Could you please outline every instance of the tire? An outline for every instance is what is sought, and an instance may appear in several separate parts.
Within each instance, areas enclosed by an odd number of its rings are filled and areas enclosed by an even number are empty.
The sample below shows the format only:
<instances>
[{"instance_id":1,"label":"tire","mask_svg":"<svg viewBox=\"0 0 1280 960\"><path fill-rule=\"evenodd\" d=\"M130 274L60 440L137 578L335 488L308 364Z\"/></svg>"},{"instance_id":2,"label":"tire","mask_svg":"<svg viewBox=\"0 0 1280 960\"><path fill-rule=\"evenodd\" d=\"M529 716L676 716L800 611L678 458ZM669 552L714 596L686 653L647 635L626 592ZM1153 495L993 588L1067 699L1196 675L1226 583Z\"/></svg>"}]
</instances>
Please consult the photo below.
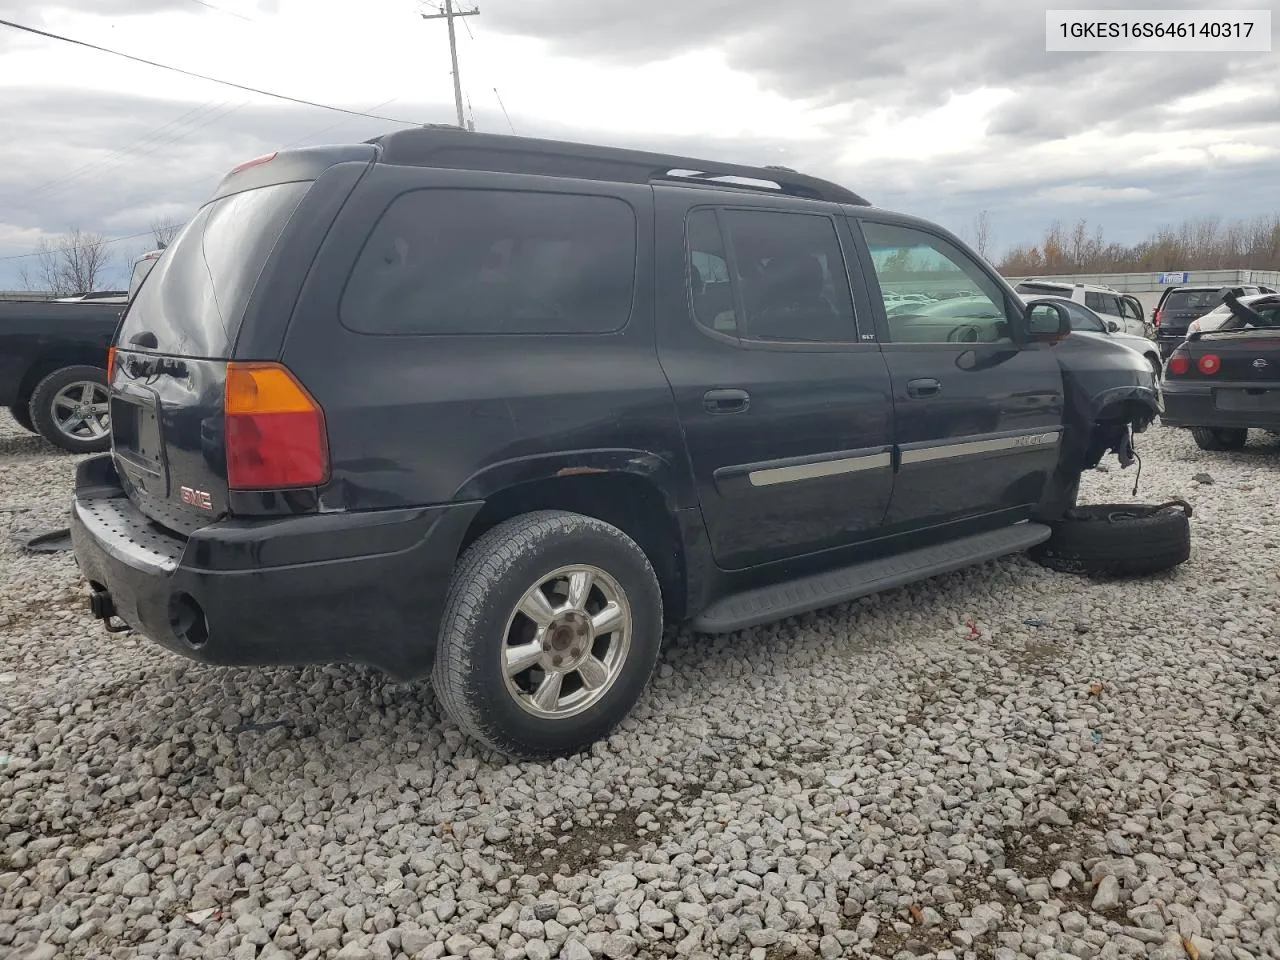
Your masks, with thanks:
<instances>
[{"instance_id":1,"label":"tire","mask_svg":"<svg viewBox=\"0 0 1280 960\"><path fill-rule=\"evenodd\" d=\"M646 686L657 661L663 629L663 601L654 567L637 544L621 530L594 518L561 511L539 511L511 519L484 533L463 555L456 568L445 605L432 674L433 685L444 712L469 736L505 754L532 759L566 755L603 738L630 713ZM543 590L560 572L573 568L594 568L594 584L579 610L598 614L608 597L630 615L628 627L590 637L583 621L556 593L550 601ZM602 678L598 694L590 691L577 669L561 667L559 683L543 688L563 655L565 663L593 660L592 674ZM519 606L539 591L548 605L539 616L556 615L543 631ZM529 665L506 676L503 651L525 645L535 660L521 659ZM563 698L548 711L538 712L531 695L539 691ZM542 651L534 642L542 636Z\"/></svg>"},{"instance_id":2,"label":"tire","mask_svg":"<svg viewBox=\"0 0 1280 960\"><path fill-rule=\"evenodd\" d=\"M1248 429L1229 428L1191 427L1191 433L1196 443L1202 450L1218 452L1227 451L1237 451L1245 447L1248 437Z\"/></svg>"},{"instance_id":3,"label":"tire","mask_svg":"<svg viewBox=\"0 0 1280 960\"><path fill-rule=\"evenodd\" d=\"M103 452L110 448L109 421L105 415L106 393L106 375L104 369L88 365L72 365L55 370L39 382L32 394L29 406L30 416L35 431L51 443L73 454ZM93 385L91 392L95 406L104 408L96 418L97 428L86 420L75 422L66 418L68 409L62 401L70 398L74 401L82 398L87 385Z\"/></svg>"},{"instance_id":4,"label":"tire","mask_svg":"<svg viewBox=\"0 0 1280 960\"><path fill-rule=\"evenodd\" d=\"M18 403L9 407L10 412L14 420L24 429L32 433L36 432L35 428L31 420L29 406L30 405Z\"/></svg>"},{"instance_id":5,"label":"tire","mask_svg":"<svg viewBox=\"0 0 1280 960\"><path fill-rule=\"evenodd\" d=\"M1169 570L1187 561L1190 556L1190 506L1181 500L1161 505L1121 504L1086 505L1070 510L1064 518L1051 525L1051 538L1031 550L1032 559L1051 569L1061 572L1113 577L1142 576Z\"/></svg>"}]
</instances>

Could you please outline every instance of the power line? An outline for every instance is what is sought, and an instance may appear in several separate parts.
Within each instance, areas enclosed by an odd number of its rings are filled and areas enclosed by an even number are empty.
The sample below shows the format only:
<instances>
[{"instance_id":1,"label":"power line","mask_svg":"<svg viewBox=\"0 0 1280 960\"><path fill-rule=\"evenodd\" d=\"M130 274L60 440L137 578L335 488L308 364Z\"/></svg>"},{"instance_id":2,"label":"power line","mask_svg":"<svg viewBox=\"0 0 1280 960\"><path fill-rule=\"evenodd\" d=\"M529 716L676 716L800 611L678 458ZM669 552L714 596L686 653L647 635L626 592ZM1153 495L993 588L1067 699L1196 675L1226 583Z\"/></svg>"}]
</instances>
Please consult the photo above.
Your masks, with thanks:
<instances>
[{"instance_id":1,"label":"power line","mask_svg":"<svg viewBox=\"0 0 1280 960\"><path fill-rule=\"evenodd\" d=\"M36 190L16 203L33 210L32 201L46 202L118 168L127 162L139 160L177 143L204 128L234 114L248 105L248 99L232 106L227 100L219 104L197 122L196 117L205 111L205 107L185 114L164 127L176 126L174 130L164 133L164 128L157 132L143 137L97 161L80 168L63 178Z\"/></svg>"},{"instance_id":2,"label":"power line","mask_svg":"<svg viewBox=\"0 0 1280 960\"><path fill-rule=\"evenodd\" d=\"M152 231L148 230L143 232L127 236L112 238L104 240L104 244L110 244L152 235ZM44 251L34 251L29 253L13 255L0 256L0 261L9 261L28 258L41 255Z\"/></svg>"},{"instance_id":3,"label":"power line","mask_svg":"<svg viewBox=\"0 0 1280 960\"><path fill-rule=\"evenodd\" d=\"M513 135L517 134L516 133L514 126L502 100L501 96L496 87L493 88L496 97Z\"/></svg>"},{"instance_id":4,"label":"power line","mask_svg":"<svg viewBox=\"0 0 1280 960\"><path fill-rule=\"evenodd\" d=\"M316 130L284 145L279 149L286 149L299 144L314 137L328 132L348 121L340 120L335 123ZM151 230L126 236L106 239L105 243L110 244L153 235ZM24 259L41 255L41 251L37 250L21 254L0 256L0 262ZM396 97L381 102L372 106L370 110L380 109L398 101L400 97ZM204 181L208 178L202 177L182 185L177 189L183 189L188 186L193 186ZM205 108L201 107L182 116L184 117L197 112Z\"/></svg>"},{"instance_id":5,"label":"power line","mask_svg":"<svg viewBox=\"0 0 1280 960\"><path fill-rule=\"evenodd\" d=\"M52 33L0 18L0 25L28 33L105 53L186 76L293 103L370 119L412 126L421 126L419 122L361 112L298 98L228 81L139 57L84 41Z\"/></svg>"}]
</instances>

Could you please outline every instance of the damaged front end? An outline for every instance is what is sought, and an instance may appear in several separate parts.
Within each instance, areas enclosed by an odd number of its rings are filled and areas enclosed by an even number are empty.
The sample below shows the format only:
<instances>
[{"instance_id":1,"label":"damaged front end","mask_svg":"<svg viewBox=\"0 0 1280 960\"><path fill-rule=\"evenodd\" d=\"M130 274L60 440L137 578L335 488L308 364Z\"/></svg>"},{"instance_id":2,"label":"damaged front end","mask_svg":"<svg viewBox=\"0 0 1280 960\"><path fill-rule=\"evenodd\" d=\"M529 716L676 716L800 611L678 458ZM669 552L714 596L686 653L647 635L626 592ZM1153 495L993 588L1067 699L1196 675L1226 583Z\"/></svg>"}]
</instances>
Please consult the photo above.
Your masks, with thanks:
<instances>
[{"instance_id":1,"label":"damaged front end","mask_svg":"<svg viewBox=\"0 0 1280 960\"><path fill-rule=\"evenodd\" d=\"M1058 470L1044 506L1048 515L1057 515L1074 504L1080 473L1097 467L1107 455L1114 454L1123 470L1140 461L1135 445L1135 436L1145 431L1164 410L1159 378L1150 362L1141 353L1122 345L1068 337L1055 346L1055 354L1062 372L1064 392L1064 435Z\"/></svg>"}]
</instances>

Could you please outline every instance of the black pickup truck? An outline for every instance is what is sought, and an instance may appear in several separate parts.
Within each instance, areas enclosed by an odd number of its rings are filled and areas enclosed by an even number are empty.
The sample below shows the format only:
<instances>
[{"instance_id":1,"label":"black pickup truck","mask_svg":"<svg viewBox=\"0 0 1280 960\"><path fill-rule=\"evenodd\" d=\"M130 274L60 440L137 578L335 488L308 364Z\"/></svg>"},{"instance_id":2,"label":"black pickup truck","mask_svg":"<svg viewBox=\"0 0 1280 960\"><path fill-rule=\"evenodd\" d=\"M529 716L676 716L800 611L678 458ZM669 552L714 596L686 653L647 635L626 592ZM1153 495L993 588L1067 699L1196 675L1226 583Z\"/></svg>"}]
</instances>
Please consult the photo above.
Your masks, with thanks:
<instances>
[{"instance_id":1,"label":"black pickup truck","mask_svg":"<svg viewBox=\"0 0 1280 960\"><path fill-rule=\"evenodd\" d=\"M103 452L110 447L110 435L106 383L108 349L128 296L114 293L100 298L92 295L68 301L0 301L0 405L8 406L16 422L61 448L74 453Z\"/></svg>"}]
</instances>

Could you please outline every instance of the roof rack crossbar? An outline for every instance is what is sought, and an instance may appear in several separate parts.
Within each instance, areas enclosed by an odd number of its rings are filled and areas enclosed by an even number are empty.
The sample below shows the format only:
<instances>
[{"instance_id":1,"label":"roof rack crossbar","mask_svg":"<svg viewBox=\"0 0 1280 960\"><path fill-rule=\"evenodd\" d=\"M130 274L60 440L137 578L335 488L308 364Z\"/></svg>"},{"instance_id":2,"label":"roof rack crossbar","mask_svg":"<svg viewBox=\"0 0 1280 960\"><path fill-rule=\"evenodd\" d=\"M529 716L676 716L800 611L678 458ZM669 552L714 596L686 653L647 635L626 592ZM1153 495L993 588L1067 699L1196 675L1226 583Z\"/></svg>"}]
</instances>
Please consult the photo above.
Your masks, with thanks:
<instances>
[{"instance_id":1,"label":"roof rack crossbar","mask_svg":"<svg viewBox=\"0 0 1280 960\"><path fill-rule=\"evenodd\" d=\"M776 166L756 167L620 148L496 134L481 134L454 128L435 127L398 131L365 141L380 148L384 162L404 164L637 183L679 183L731 189L763 190L792 196L867 207L870 202L841 185ZM751 184L724 182L725 178L755 181Z\"/></svg>"}]
</instances>

